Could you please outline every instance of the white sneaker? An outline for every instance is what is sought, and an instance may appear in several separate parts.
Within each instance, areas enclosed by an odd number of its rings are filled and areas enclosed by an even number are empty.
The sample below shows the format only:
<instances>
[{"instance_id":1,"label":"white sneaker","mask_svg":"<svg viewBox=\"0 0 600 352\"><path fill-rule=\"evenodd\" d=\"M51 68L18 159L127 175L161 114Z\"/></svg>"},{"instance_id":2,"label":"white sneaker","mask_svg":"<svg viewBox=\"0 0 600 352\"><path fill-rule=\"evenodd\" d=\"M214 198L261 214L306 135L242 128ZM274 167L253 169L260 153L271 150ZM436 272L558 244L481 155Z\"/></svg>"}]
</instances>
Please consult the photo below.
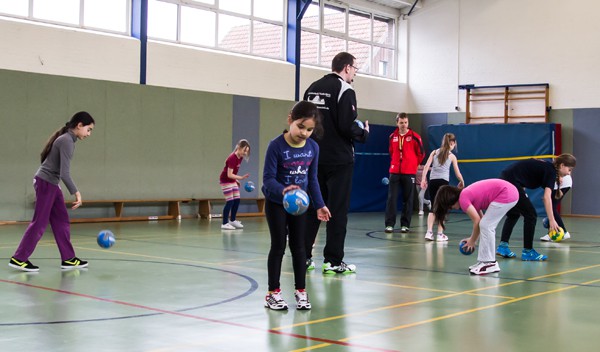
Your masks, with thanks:
<instances>
[{"instance_id":1,"label":"white sneaker","mask_svg":"<svg viewBox=\"0 0 600 352\"><path fill-rule=\"evenodd\" d=\"M418 213L419 216L423 216L424 215L424 211L422 210L421 209Z\"/></svg>"},{"instance_id":2,"label":"white sneaker","mask_svg":"<svg viewBox=\"0 0 600 352\"><path fill-rule=\"evenodd\" d=\"M541 237L540 240L546 242L553 242L548 234L546 235ZM563 241L571 238L571 236L569 232L565 232L562 240L560 241Z\"/></svg>"},{"instance_id":3,"label":"white sneaker","mask_svg":"<svg viewBox=\"0 0 600 352\"><path fill-rule=\"evenodd\" d=\"M430 241L434 241L433 232L431 231L427 231L425 237L426 240Z\"/></svg>"},{"instance_id":4,"label":"white sneaker","mask_svg":"<svg viewBox=\"0 0 600 352\"><path fill-rule=\"evenodd\" d=\"M439 242L444 242L448 241L448 237L444 234L442 233L438 233L436 239Z\"/></svg>"},{"instance_id":5,"label":"white sneaker","mask_svg":"<svg viewBox=\"0 0 600 352\"><path fill-rule=\"evenodd\" d=\"M226 230L235 230L236 228L232 225L229 223L225 224L223 224L221 225L221 229Z\"/></svg>"},{"instance_id":6,"label":"white sneaker","mask_svg":"<svg viewBox=\"0 0 600 352\"><path fill-rule=\"evenodd\" d=\"M239 229L243 228L244 227L240 221L236 220L234 221L229 221L229 224L233 226L234 228Z\"/></svg>"},{"instance_id":7,"label":"white sneaker","mask_svg":"<svg viewBox=\"0 0 600 352\"><path fill-rule=\"evenodd\" d=\"M392 233L393 231L393 227L391 226L386 226L385 229L385 233Z\"/></svg>"},{"instance_id":8,"label":"white sneaker","mask_svg":"<svg viewBox=\"0 0 600 352\"><path fill-rule=\"evenodd\" d=\"M267 294L265 298L264 307L274 310L287 310L288 306L284 299L281 296L281 291L282 290L278 289L277 290L267 293Z\"/></svg>"},{"instance_id":9,"label":"white sneaker","mask_svg":"<svg viewBox=\"0 0 600 352\"><path fill-rule=\"evenodd\" d=\"M295 293L295 297L297 304L296 308L298 309L296 310L310 310L311 308L311 304L308 298L306 291L302 291L296 290Z\"/></svg>"},{"instance_id":10,"label":"white sneaker","mask_svg":"<svg viewBox=\"0 0 600 352\"><path fill-rule=\"evenodd\" d=\"M500 271L500 267L496 261L492 262L478 262L476 266L472 268L469 269L470 273L477 275L484 275Z\"/></svg>"}]
</instances>

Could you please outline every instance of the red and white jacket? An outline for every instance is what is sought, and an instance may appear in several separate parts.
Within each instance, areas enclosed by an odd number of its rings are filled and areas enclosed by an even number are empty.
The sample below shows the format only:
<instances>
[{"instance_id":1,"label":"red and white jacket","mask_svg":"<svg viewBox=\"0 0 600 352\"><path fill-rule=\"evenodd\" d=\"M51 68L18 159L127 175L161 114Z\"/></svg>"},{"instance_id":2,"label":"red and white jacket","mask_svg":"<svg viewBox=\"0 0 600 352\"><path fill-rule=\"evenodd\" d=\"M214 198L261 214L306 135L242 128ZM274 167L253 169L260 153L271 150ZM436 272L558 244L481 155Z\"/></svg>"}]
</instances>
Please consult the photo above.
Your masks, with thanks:
<instances>
[{"instance_id":1,"label":"red and white jacket","mask_svg":"<svg viewBox=\"0 0 600 352\"><path fill-rule=\"evenodd\" d=\"M398 127L389 137L389 152L391 159L389 171L392 174L406 174L415 175L417 171L418 166L422 161L425 155L422 140L419 134L409 128L407 134L400 136Z\"/></svg>"}]
</instances>

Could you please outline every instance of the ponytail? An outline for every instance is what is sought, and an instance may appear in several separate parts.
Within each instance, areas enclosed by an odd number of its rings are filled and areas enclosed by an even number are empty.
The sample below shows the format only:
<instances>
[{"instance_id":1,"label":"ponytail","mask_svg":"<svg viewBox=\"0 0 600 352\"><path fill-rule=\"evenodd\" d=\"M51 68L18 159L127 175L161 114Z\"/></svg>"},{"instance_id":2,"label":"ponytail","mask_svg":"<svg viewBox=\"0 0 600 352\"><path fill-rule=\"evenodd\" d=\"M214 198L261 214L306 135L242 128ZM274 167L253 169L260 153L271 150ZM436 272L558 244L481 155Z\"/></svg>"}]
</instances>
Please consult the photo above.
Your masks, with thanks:
<instances>
[{"instance_id":1,"label":"ponytail","mask_svg":"<svg viewBox=\"0 0 600 352\"><path fill-rule=\"evenodd\" d=\"M73 115L69 121L65 123L65 126L64 126L53 133L48 140L40 155L41 157L41 163L43 163L46 159L49 154L56 139L71 129L75 129L80 122L84 126L90 125L95 123L93 117L88 113L84 111L80 111Z\"/></svg>"}]
</instances>

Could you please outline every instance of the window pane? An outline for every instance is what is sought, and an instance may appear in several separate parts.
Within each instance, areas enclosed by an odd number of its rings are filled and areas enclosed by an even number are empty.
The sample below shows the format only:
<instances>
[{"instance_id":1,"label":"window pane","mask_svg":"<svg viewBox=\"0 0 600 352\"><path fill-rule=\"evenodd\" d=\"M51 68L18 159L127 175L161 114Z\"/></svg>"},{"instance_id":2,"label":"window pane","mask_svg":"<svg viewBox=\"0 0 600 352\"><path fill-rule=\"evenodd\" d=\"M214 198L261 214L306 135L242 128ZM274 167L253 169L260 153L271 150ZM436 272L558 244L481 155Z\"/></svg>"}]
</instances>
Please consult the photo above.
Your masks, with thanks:
<instances>
[{"instance_id":1,"label":"window pane","mask_svg":"<svg viewBox=\"0 0 600 352\"><path fill-rule=\"evenodd\" d=\"M371 19L369 14L359 12L355 11L350 11L349 16L349 36L355 38L365 40L371 40Z\"/></svg>"},{"instance_id":2,"label":"window pane","mask_svg":"<svg viewBox=\"0 0 600 352\"><path fill-rule=\"evenodd\" d=\"M85 0L84 7L84 26L97 28L121 32L128 33L127 22L128 11L127 10L127 0Z\"/></svg>"},{"instance_id":3,"label":"window pane","mask_svg":"<svg viewBox=\"0 0 600 352\"><path fill-rule=\"evenodd\" d=\"M78 25L80 24L79 18L80 4L80 0L56 0L52 1L44 0L33 0L33 17L46 20Z\"/></svg>"},{"instance_id":4,"label":"window pane","mask_svg":"<svg viewBox=\"0 0 600 352\"><path fill-rule=\"evenodd\" d=\"M177 38L177 5L175 4L162 2L154 0L149 0L148 5L148 36L150 37L175 41Z\"/></svg>"},{"instance_id":5,"label":"window pane","mask_svg":"<svg viewBox=\"0 0 600 352\"><path fill-rule=\"evenodd\" d=\"M379 47L373 46L373 58L374 66L372 72L374 74L390 78L394 78L395 74L394 69L395 65L394 60L394 50L386 48Z\"/></svg>"},{"instance_id":6,"label":"window pane","mask_svg":"<svg viewBox=\"0 0 600 352\"><path fill-rule=\"evenodd\" d=\"M225 15L219 15L218 35L219 39L218 46L222 48L245 53L249 52L250 32L250 24L249 20L237 17Z\"/></svg>"},{"instance_id":7,"label":"window pane","mask_svg":"<svg viewBox=\"0 0 600 352\"><path fill-rule=\"evenodd\" d=\"M303 28L311 28L316 30L320 30L319 15L320 11L318 3L312 2L309 6L307 10L304 15L301 23Z\"/></svg>"},{"instance_id":8,"label":"window pane","mask_svg":"<svg viewBox=\"0 0 600 352\"><path fill-rule=\"evenodd\" d=\"M184 6L181 9L181 36L180 40L183 42L200 45L213 47L215 46L216 30L216 15L214 12L197 9Z\"/></svg>"},{"instance_id":9,"label":"window pane","mask_svg":"<svg viewBox=\"0 0 600 352\"><path fill-rule=\"evenodd\" d=\"M2 13L20 16L27 17L28 15L29 4L29 0L0 0L0 13Z\"/></svg>"},{"instance_id":10,"label":"window pane","mask_svg":"<svg viewBox=\"0 0 600 352\"><path fill-rule=\"evenodd\" d=\"M220 9L234 12L247 15L251 15L251 0L219 0L219 7Z\"/></svg>"},{"instance_id":11,"label":"window pane","mask_svg":"<svg viewBox=\"0 0 600 352\"><path fill-rule=\"evenodd\" d=\"M254 21L253 44L253 53L259 55L275 58L282 58L282 50L283 46L282 42L283 34L283 27L262 22Z\"/></svg>"},{"instance_id":12,"label":"window pane","mask_svg":"<svg viewBox=\"0 0 600 352\"><path fill-rule=\"evenodd\" d=\"M373 29L374 33L373 36L373 40L375 43L387 45L394 45L394 20L389 18L377 17L374 18Z\"/></svg>"},{"instance_id":13,"label":"window pane","mask_svg":"<svg viewBox=\"0 0 600 352\"><path fill-rule=\"evenodd\" d=\"M283 12L284 4L283 0L254 0L254 16L272 20L277 21L283 22Z\"/></svg>"},{"instance_id":14,"label":"window pane","mask_svg":"<svg viewBox=\"0 0 600 352\"><path fill-rule=\"evenodd\" d=\"M319 39L319 35L315 33L305 31L301 31L301 63L312 64L319 65L318 57Z\"/></svg>"},{"instance_id":15,"label":"window pane","mask_svg":"<svg viewBox=\"0 0 600 352\"><path fill-rule=\"evenodd\" d=\"M334 56L340 52L346 51L346 45L345 40L338 38L323 35L321 38L322 42L321 43L321 55L320 64L329 67Z\"/></svg>"},{"instance_id":16,"label":"window pane","mask_svg":"<svg viewBox=\"0 0 600 352\"><path fill-rule=\"evenodd\" d=\"M324 29L333 30L338 32L345 33L346 29L345 24L345 9L326 5L324 8Z\"/></svg>"},{"instance_id":17,"label":"window pane","mask_svg":"<svg viewBox=\"0 0 600 352\"><path fill-rule=\"evenodd\" d=\"M189 0L187 1L198 3L209 4L214 5L215 1L216 0Z\"/></svg>"},{"instance_id":18,"label":"window pane","mask_svg":"<svg viewBox=\"0 0 600 352\"><path fill-rule=\"evenodd\" d=\"M371 46L367 44L349 41L348 44L348 52L352 54L356 58L355 65L359 68L359 72L364 73L371 73Z\"/></svg>"}]
</instances>

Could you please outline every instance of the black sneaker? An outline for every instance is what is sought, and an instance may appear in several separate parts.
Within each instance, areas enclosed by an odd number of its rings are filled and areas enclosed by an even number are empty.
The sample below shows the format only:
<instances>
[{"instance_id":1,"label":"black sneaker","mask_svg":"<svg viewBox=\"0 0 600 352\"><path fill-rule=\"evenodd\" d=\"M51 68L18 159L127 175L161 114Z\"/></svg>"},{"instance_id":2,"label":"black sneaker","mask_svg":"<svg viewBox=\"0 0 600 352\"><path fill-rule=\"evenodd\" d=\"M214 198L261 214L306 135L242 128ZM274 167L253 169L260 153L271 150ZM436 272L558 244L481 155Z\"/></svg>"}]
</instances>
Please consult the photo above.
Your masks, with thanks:
<instances>
[{"instance_id":1,"label":"black sneaker","mask_svg":"<svg viewBox=\"0 0 600 352\"><path fill-rule=\"evenodd\" d=\"M13 257L11 257L8 266L22 271L29 272L37 272L39 271L39 267L32 264L31 262L27 261L23 262L18 260Z\"/></svg>"},{"instance_id":2,"label":"black sneaker","mask_svg":"<svg viewBox=\"0 0 600 352\"><path fill-rule=\"evenodd\" d=\"M73 258L68 260L62 261L61 265L61 269L82 268L84 268L88 266L88 262L80 259L76 257Z\"/></svg>"}]
</instances>

